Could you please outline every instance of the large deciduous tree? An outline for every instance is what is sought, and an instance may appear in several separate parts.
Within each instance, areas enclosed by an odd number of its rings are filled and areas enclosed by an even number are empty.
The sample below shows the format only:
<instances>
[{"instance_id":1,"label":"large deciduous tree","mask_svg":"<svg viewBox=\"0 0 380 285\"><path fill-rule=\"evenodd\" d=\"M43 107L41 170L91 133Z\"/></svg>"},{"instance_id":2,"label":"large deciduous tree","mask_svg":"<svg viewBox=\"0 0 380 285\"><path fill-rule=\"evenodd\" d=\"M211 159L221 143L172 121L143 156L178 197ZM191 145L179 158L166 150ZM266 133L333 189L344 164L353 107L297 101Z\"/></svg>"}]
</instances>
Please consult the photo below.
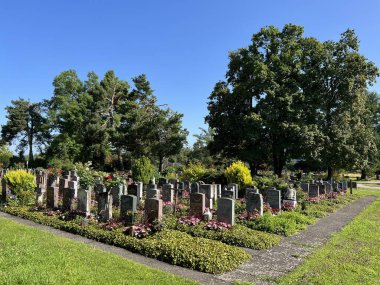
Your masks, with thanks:
<instances>
[{"instance_id":1,"label":"large deciduous tree","mask_svg":"<svg viewBox=\"0 0 380 285\"><path fill-rule=\"evenodd\" d=\"M299 87L299 77L301 73L302 37L303 27L288 24L281 31L272 26L263 29L252 37L252 42L249 46L230 53L230 60L226 76L228 82L219 82L215 87L208 104L209 114L205 119L215 131L213 148L238 157L254 166L260 161L264 161L270 158L276 175L280 176L287 159L291 157L297 150L297 140L299 132L299 120L298 111L302 106L302 93Z\"/></svg>"}]
</instances>

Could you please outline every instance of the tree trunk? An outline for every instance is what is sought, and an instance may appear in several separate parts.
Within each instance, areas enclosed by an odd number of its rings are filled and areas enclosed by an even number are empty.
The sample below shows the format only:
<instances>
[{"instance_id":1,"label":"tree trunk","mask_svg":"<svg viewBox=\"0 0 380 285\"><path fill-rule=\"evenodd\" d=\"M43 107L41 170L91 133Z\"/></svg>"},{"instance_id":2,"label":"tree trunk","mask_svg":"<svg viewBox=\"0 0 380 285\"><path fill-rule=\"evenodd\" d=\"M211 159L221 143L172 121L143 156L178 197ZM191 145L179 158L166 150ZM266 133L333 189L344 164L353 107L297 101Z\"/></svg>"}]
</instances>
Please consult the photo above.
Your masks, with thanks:
<instances>
[{"instance_id":1,"label":"tree trunk","mask_svg":"<svg viewBox=\"0 0 380 285\"><path fill-rule=\"evenodd\" d=\"M361 172L361 180L366 180L367 178L367 173L366 169L362 169Z\"/></svg>"},{"instance_id":2,"label":"tree trunk","mask_svg":"<svg viewBox=\"0 0 380 285\"><path fill-rule=\"evenodd\" d=\"M328 171L327 180L331 180L333 177L334 172L333 168L329 166L328 169Z\"/></svg>"},{"instance_id":3,"label":"tree trunk","mask_svg":"<svg viewBox=\"0 0 380 285\"><path fill-rule=\"evenodd\" d=\"M33 135L31 134L29 134L28 137L29 154L29 162L32 162L34 160L33 151Z\"/></svg>"},{"instance_id":4,"label":"tree trunk","mask_svg":"<svg viewBox=\"0 0 380 285\"><path fill-rule=\"evenodd\" d=\"M282 171L285 163L284 162L280 155L274 154L273 155L273 162L274 174L278 176L280 179L282 176Z\"/></svg>"},{"instance_id":5,"label":"tree trunk","mask_svg":"<svg viewBox=\"0 0 380 285\"><path fill-rule=\"evenodd\" d=\"M253 179L255 176L257 176L257 171L258 171L257 167L258 168L255 162L251 162L253 163L250 163L250 172Z\"/></svg>"},{"instance_id":6,"label":"tree trunk","mask_svg":"<svg viewBox=\"0 0 380 285\"><path fill-rule=\"evenodd\" d=\"M124 167L123 158L121 154L121 150L122 149L118 148L117 153L119 165L121 171L124 171Z\"/></svg>"},{"instance_id":7,"label":"tree trunk","mask_svg":"<svg viewBox=\"0 0 380 285\"><path fill-rule=\"evenodd\" d=\"M162 170L163 166L163 156L159 156L159 173L162 173L163 168Z\"/></svg>"}]
</instances>

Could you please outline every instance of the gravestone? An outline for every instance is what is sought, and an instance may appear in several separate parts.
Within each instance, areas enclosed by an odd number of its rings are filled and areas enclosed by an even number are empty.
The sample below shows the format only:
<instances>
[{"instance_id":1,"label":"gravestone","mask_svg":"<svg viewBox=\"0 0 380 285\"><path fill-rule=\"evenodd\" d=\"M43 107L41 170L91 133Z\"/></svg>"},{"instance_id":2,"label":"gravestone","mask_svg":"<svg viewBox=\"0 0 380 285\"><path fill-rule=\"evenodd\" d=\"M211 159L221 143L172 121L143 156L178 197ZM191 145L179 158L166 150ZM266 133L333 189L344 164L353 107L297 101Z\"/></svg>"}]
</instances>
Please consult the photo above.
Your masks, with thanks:
<instances>
[{"instance_id":1,"label":"gravestone","mask_svg":"<svg viewBox=\"0 0 380 285\"><path fill-rule=\"evenodd\" d=\"M133 223L133 214L137 212L137 197L132 195L123 195L121 196L120 213L120 219L122 220L126 220L131 223ZM130 218L129 220L127 219Z\"/></svg>"},{"instance_id":2,"label":"gravestone","mask_svg":"<svg viewBox=\"0 0 380 285\"><path fill-rule=\"evenodd\" d=\"M163 202L167 202L174 203L174 192L173 185L171 184L164 184L162 188L162 198Z\"/></svg>"},{"instance_id":3,"label":"gravestone","mask_svg":"<svg viewBox=\"0 0 380 285\"><path fill-rule=\"evenodd\" d=\"M47 201L47 207L53 209L54 209L58 208L59 194L59 187L54 187L48 186L47 189L46 193Z\"/></svg>"},{"instance_id":4,"label":"gravestone","mask_svg":"<svg viewBox=\"0 0 380 285\"><path fill-rule=\"evenodd\" d=\"M103 192L98 194L98 212L99 220L102 222L106 222L112 219L112 195L109 194L109 192Z\"/></svg>"},{"instance_id":5,"label":"gravestone","mask_svg":"<svg viewBox=\"0 0 380 285\"><path fill-rule=\"evenodd\" d=\"M248 194L252 192L253 193L259 194L257 193L259 193L258 189L253 188L249 187L247 189L246 187L245 194L245 199L247 199Z\"/></svg>"},{"instance_id":6,"label":"gravestone","mask_svg":"<svg viewBox=\"0 0 380 285\"><path fill-rule=\"evenodd\" d=\"M111 194L113 198L113 204L115 207L119 207L120 203L120 197L123 193L123 185L121 184L117 185L116 185L111 188Z\"/></svg>"},{"instance_id":7,"label":"gravestone","mask_svg":"<svg viewBox=\"0 0 380 285\"><path fill-rule=\"evenodd\" d=\"M232 225L236 224L235 223L235 199L227 198L223 198L218 199L217 217L217 221L219 222L223 222Z\"/></svg>"},{"instance_id":8,"label":"gravestone","mask_svg":"<svg viewBox=\"0 0 380 285\"><path fill-rule=\"evenodd\" d=\"M1 180L2 186L2 197L4 201L7 201L7 199L11 194L11 193L6 182L4 178Z\"/></svg>"},{"instance_id":9,"label":"gravestone","mask_svg":"<svg viewBox=\"0 0 380 285\"><path fill-rule=\"evenodd\" d=\"M256 211L261 216L263 216L263 199L262 195L253 191L249 191L246 195L246 211L250 213L254 211Z\"/></svg>"},{"instance_id":10,"label":"gravestone","mask_svg":"<svg viewBox=\"0 0 380 285\"><path fill-rule=\"evenodd\" d=\"M220 184L216 184L216 186L217 198L221 198L222 189L222 185Z\"/></svg>"},{"instance_id":11,"label":"gravestone","mask_svg":"<svg viewBox=\"0 0 380 285\"><path fill-rule=\"evenodd\" d=\"M143 182L138 182L136 183L137 187L137 195L138 203L142 200L143 196Z\"/></svg>"},{"instance_id":12,"label":"gravestone","mask_svg":"<svg viewBox=\"0 0 380 285\"><path fill-rule=\"evenodd\" d=\"M147 199L151 198L155 198L159 199L160 197L160 190L156 189L148 189L147 192Z\"/></svg>"},{"instance_id":13,"label":"gravestone","mask_svg":"<svg viewBox=\"0 0 380 285\"><path fill-rule=\"evenodd\" d=\"M133 195L137 197L137 203L139 204L141 200L142 196L142 185L138 184L132 184L128 186L128 195Z\"/></svg>"},{"instance_id":14,"label":"gravestone","mask_svg":"<svg viewBox=\"0 0 380 285\"><path fill-rule=\"evenodd\" d=\"M293 188L288 187L286 192L284 196L284 199L287 200L291 200L296 201L296 190Z\"/></svg>"},{"instance_id":15,"label":"gravestone","mask_svg":"<svg viewBox=\"0 0 380 285\"><path fill-rule=\"evenodd\" d=\"M43 188L36 187L35 189L36 197L36 206L42 206L43 204L43 200L46 190Z\"/></svg>"},{"instance_id":16,"label":"gravestone","mask_svg":"<svg viewBox=\"0 0 380 285\"><path fill-rule=\"evenodd\" d=\"M223 198L228 198L235 199L236 196L235 193L234 189L231 187L229 187L225 186L222 191L221 196Z\"/></svg>"},{"instance_id":17,"label":"gravestone","mask_svg":"<svg viewBox=\"0 0 380 285\"><path fill-rule=\"evenodd\" d=\"M66 188L63 190L63 194L62 207L64 211L73 211L74 209L74 198L75 190L71 188Z\"/></svg>"},{"instance_id":18,"label":"gravestone","mask_svg":"<svg viewBox=\"0 0 380 285\"><path fill-rule=\"evenodd\" d=\"M266 198L269 205L272 209L277 209L281 210L281 191L279 190L267 189L266 194Z\"/></svg>"},{"instance_id":19,"label":"gravestone","mask_svg":"<svg viewBox=\"0 0 380 285\"><path fill-rule=\"evenodd\" d=\"M190 194L190 213L195 216L200 217L202 217L205 210L205 194L196 192Z\"/></svg>"},{"instance_id":20,"label":"gravestone","mask_svg":"<svg viewBox=\"0 0 380 285\"><path fill-rule=\"evenodd\" d=\"M76 181L69 181L68 184L68 188L74 189L74 198L77 198L78 184L78 182Z\"/></svg>"},{"instance_id":21,"label":"gravestone","mask_svg":"<svg viewBox=\"0 0 380 285\"><path fill-rule=\"evenodd\" d=\"M77 208L78 210L83 212L88 216L90 215L91 197L91 190L83 189L79 188L81 189L78 189L78 206Z\"/></svg>"},{"instance_id":22,"label":"gravestone","mask_svg":"<svg viewBox=\"0 0 380 285\"><path fill-rule=\"evenodd\" d=\"M326 185L322 184L318 184L319 188L319 195L323 195L327 193L326 189Z\"/></svg>"},{"instance_id":23,"label":"gravestone","mask_svg":"<svg viewBox=\"0 0 380 285\"><path fill-rule=\"evenodd\" d=\"M62 194L63 194L64 189L69 188L68 181L69 183L69 180L62 177L59 180L59 193Z\"/></svg>"},{"instance_id":24,"label":"gravestone","mask_svg":"<svg viewBox=\"0 0 380 285\"><path fill-rule=\"evenodd\" d=\"M199 193L201 193L205 194L205 207L211 209L213 208L213 198L212 185L208 184L201 184L199 189Z\"/></svg>"},{"instance_id":25,"label":"gravestone","mask_svg":"<svg viewBox=\"0 0 380 285\"><path fill-rule=\"evenodd\" d=\"M300 186L303 192L308 193L309 191L309 183L301 183Z\"/></svg>"},{"instance_id":26,"label":"gravestone","mask_svg":"<svg viewBox=\"0 0 380 285\"><path fill-rule=\"evenodd\" d=\"M159 178L158 183L158 187L162 187L164 184L168 184L168 180L165 178Z\"/></svg>"},{"instance_id":27,"label":"gravestone","mask_svg":"<svg viewBox=\"0 0 380 285\"><path fill-rule=\"evenodd\" d=\"M234 191L235 195L235 199L238 199L238 184L234 183L230 183L228 186L228 187L232 187L232 188Z\"/></svg>"},{"instance_id":28,"label":"gravestone","mask_svg":"<svg viewBox=\"0 0 380 285\"><path fill-rule=\"evenodd\" d=\"M352 184L352 188L357 189L357 182L354 182L353 180Z\"/></svg>"},{"instance_id":29,"label":"gravestone","mask_svg":"<svg viewBox=\"0 0 380 285\"><path fill-rule=\"evenodd\" d=\"M347 186L348 184L346 180L345 180L343 181L342 182L342 190L345 191L346 191L348 187Z\"/></svg>"},{"instance_id":30,"label":"gravestone","mask_svg":"<svg viewBox=\"0 0 380 285\"><path fill-rule=\"evenodd\" d=\"M332 185L328 182L324 181L323 184L325 187L326 194L328 194L332 192Z\"/></svg>"},{"instance_id":31,"label":"gravestone","mask_svg":"<svg viewBox=\"0 0 380 285\"><path fill-rule=\"evenodd\" d=\"M148 223L152 223L155 221L161 222L162 221L162 217L163 203L161 199L154 198L150 198L145 201L145 211L146 219Z\"/></svg>"},{"instance_id":32,"label":"gravestone","mask_svg":"<svg viewBox=\"0 0 380 285\"><path fill-rule=\"evenodd\" d=\"M309 187L309 198L315 198L319 197L319 186L316 184L310 184Z\"/></svg>"},{"instance_id":33,"label":"gravestone","mask_svg":"<svg viewBox=\"0 0 380 285\"><path fill-rule=\"evenodd\" d=\"M191 193L199 193L199 189L200 187L199 183L195 182L191 184L190 194Z\"/></svg>"},{"instance_id":34,"label":"gravestone","mask_svg":"<svg viewBox=\"0 0 380 285\"><path fill-rule=\"evenodd\" d=\"M173 185L172 189L173 188L177 189L178 179L169 179L168 182L168 184L172 184Z\"/></svg>"}]
</instances>

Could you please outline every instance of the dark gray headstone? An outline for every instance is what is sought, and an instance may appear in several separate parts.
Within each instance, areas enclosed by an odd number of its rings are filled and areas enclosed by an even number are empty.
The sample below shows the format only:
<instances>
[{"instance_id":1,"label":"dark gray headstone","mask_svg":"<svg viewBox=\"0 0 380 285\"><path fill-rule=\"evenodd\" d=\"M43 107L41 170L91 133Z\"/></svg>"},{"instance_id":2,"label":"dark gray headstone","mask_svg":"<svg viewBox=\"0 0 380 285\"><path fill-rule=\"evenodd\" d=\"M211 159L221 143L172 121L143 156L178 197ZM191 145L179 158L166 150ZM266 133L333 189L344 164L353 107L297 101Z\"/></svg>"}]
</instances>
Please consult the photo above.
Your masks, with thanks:
<instances>
[{"instance_id":1,"label":"dark gray headstone","mask_svg":"<svg viewBox=\"0 0 380 285\"><path fill-rule=\"evenodd\" d=\"M190 213L193 215L200 217L202 217L205 210L205 194L196 192L190 194Z\"/></svg>"},{"instance_id":2,"label":"dark gray headstone","mask_svg":"<svg viewBox=\"0 0 380 285\"><path fill-rule=\"evenodd\" d=\"M102 222L106 222L112 219L112 195L109 194L109 192L103 192L98 194L98 210L99 220Z\"/></svg>"},{"instance_id":3,"label":"dark gray headstone","mask_svg":"<svg viewBox=\"0 0 380 285\"><path fill-rule=\"evenodd\" d=\"M46 193L47 201L47 207L53 209L58 208L59 194L59 187L52 187L48 186L47 189Z\"/></svg>"},{"instance_id":4,"label":"dark gray headstone","mask_svg":"<svg viewBox=\"0 0 380 285\"><path fill-rule=\"evenodd\" d=\"M281 192L282 191L278 190L267 189L266 194L266 198L268 203L271 208L276 209L282 210L281 209Z\"/></svg>"},{"instance_id":5,"label":"dark gray headstone","mask_svg":"<svg viewBox=\"0 0 380 285\"><path fill-rule=\"evenodd\" d=\"M149 189L148 188L146 197L147 199L151 198L155 198L159 199L160 197L160 190L156 189Z\"/></svg>"},{"instance_id":6,"label":"dark gray headstone","mask_svg":"<svg viewBox=\"0 0 380 285\"><path fill-rule=\"evenodd\" d=\"M256 211L261 215L259 216L263 216L263 199L262 195L257 193L253 191L249 191L251 192L247 192L246 201L246 208L247 212L252 213L250 212Z\"/></svg>"},{"instance_id":7,"label":"dark gray headstone","mask_svg":"<svg viewBox=\"0 0 380 285\"><path fill-rule=\"evenodd\" d=\"M159 223L162 219L162 217L163 203L161 199L151 198L150 198L145 201L145 211L146 219L148 223L151 223L155 221L159 221Z\"/></svg>"},{"instance_id":8,"label":"dark gray headstone","mask_svg":"<svg viewBox=\"0 0 380 285\"><path fill-rule=\"evenodd\" d=\"M171 184L164 184L162 187L162 198L163 202L167 202L174 203L174 191L173 187L175 187Z\"/></svg>"},{"instance_id":9,"label":"dark gray headstone","mask_svg":"<svg viewBox=\"0 0 380 285\"><path fill-rule=\"evenodd\" d=\"M64 211L73 211L74 209L74 201L75 190L70 188L65 188L63 191L63 196L62 207Z\"/></svg>"},{"instance_id":10,"label":"dark gray headstone","mask_svg":"<svg viewBox=\"0 0 380 285\"><path fill-rule=\"evenodd\" d=\"M137 209L137 197L132 195L123 195L121 196L120 213L120 219L124 220L127 219L127 215L136 213Z\"/></svg>"},{"instance_id":11,"label":"dark gray headstone","mask_svg":"<svg viewBox=\"0 0 380 285\"><path fill-rule=\"evenodd\" d=\"M199 193L200 185L199 183L195 182L191 184L190 194L191 193Z\"/></svg>"},{"instance_id":12,"label":"dark gray headstone","mask_svg":"<svg viewBox=\"0 0 380 285\"><path fill-rule=\"evenodd\" d=\"M217 219L217 221L226 223L232 225L234 225L235 221L235 199L225 198L221 197L223 198L218 199Z\"/></svg>"},{"instance_id":13,"label":"dark gray headstone","mask_svg":"<svg viewBox=\"0 0 380 285\"><path fill-rule=\"evenodd\" d=\"M113 204L115 207L119 207L120 203L120 197L123 193L123 186L121 183L120 185L116 185L111 188L111 194L113 198Z\"/></svg>"},{"instance_id":14,"label":"dark gray headstone","mask_svg":"<svg viewBox=\"0 0 380 285\"><path fill-rule=\"evenodd\" d=\"M314 198L319 197L319 186L316 184L310 184L309 187L309 198Z\"/></svg>"},{"instance_id":15,"label":"dark gray headstone","mask_svg":"<svg viewBox=\"0 0 380 285\"><path fill-rule=\"evenodd\" d=\"M199 193L201 193L205 194L205 207L211 209L213 208L213 191L212 193L213 188L212 188L213 186L209 184L201 184L199 188Z\"/></svg>"}]
</instances>

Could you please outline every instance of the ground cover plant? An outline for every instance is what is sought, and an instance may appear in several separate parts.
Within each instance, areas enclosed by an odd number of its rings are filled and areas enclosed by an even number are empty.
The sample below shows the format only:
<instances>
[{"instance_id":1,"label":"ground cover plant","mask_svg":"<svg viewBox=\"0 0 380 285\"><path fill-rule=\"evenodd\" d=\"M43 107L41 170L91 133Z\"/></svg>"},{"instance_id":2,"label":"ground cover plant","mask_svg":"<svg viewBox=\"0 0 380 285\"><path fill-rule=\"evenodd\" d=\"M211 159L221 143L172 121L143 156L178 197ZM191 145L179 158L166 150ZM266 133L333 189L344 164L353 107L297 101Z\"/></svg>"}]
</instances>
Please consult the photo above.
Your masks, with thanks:
<instances>
[{"instance_id":1,"label":"ground cover plant","mask_svg":"<svg viewBox=\"0 0 380 285\"><path fill-rule=\"evenodd\" d=\"M279 280L279 284L379 284L380 277L380 190L359 189L358 191L360 196L369 195L377 195L379 198L360 214L349 224L333 236L326 245L319 249L302 264L289 274L283 277Z\"/></svg>"},{"instance_id":2,"label":"ground cover plant","mask_svg":"<svg viewBox=\"0 0 380 285\"><path fill-rule=\"evenodd\" d=\"M47 232L17 223L0 217L0 284L123 284L196 284L191 281L141 265L116 255L95 249L90 246L63 238Z\"/></svg>"}]
</instances>

